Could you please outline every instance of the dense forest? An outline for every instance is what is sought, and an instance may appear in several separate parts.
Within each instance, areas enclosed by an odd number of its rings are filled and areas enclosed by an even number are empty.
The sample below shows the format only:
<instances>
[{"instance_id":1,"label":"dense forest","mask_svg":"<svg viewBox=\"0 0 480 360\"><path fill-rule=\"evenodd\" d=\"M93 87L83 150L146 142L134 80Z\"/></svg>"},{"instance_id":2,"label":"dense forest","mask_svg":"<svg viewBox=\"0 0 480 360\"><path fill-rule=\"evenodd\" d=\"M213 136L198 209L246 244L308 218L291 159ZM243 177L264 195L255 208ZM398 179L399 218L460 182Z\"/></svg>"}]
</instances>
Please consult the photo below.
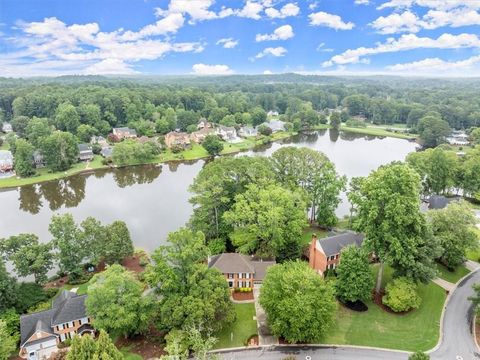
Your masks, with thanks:
<instances>
[{"instance_id":1,"label":"dense forest","mask_svg":"<svg viewBox=\"0 0 480 360\"><path fill-rule=\"evenodd\" d=\"M210 77L156 77L112 78L96 76L28 79L0 79L0 120L13 122L14 127L24 127L32 117L45 118L58 129L74 132L83 124L94 127L99 133L107 134L113 126L129 125L141 131L150 128L160 130L176 127L185 130L188 126L197 122L199 117L205 117L214 122L229 125L260 122L264 118L263 111L276 110L292 123L296 118L303 123L316 122L316 112L344 106L350 116L360 115L373 123L382 124L405 123L414 127L427 112L437 112L453 128L459 129L477 126L480 122L480 99L477 95L480 87L480 81L448 79L444 80L412 79L389 77L350 77L303 76L294 74L285 75ZM170 120L174 114L177 122Z\"/></svg>"}]
</instances>

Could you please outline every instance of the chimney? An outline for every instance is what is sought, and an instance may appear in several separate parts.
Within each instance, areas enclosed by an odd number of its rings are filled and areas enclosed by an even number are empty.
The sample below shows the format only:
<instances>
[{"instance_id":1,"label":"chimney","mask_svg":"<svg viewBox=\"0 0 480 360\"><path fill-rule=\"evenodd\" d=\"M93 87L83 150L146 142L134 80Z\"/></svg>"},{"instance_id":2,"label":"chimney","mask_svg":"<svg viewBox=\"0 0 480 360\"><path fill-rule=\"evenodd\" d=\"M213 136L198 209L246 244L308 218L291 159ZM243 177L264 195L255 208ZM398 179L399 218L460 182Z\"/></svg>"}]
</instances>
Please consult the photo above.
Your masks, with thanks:
<instances>
[{"instance_id":1,"label":"chimney","mask_svg":"<svg viewBox=\"0 0 480 360\"><path fill-rule=\"evenodd\" d=\"M312 239L310 244L309 253L309 264L312 269L315 269L315 263L316 247L317 237L316 233L313 233L312 235Z\"/></svg>"}]
</instances>

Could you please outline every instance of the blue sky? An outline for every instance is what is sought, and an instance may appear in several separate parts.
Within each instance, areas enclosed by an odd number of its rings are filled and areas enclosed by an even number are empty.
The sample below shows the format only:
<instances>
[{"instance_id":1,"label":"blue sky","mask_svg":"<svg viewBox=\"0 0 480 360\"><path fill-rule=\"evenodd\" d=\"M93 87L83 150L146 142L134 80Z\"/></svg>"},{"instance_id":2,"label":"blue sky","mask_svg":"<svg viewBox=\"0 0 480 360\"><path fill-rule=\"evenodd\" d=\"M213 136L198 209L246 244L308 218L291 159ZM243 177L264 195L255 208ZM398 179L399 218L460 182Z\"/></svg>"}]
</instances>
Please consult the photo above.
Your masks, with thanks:
<instances>
[{"instance_id":1,"label":"blue sky","mask_svg":"<svg viewBox=\"0 0 480 360\"><path fill-rule=\"evenodd\" d=\"M261 0L0 0L0 76L18 77L44 75L50 76L72 74L254 74L291 72L319 74L380 74L446 76L480 76L480 0L321 0L317 1Z\"/></svg>"}]
</instances>

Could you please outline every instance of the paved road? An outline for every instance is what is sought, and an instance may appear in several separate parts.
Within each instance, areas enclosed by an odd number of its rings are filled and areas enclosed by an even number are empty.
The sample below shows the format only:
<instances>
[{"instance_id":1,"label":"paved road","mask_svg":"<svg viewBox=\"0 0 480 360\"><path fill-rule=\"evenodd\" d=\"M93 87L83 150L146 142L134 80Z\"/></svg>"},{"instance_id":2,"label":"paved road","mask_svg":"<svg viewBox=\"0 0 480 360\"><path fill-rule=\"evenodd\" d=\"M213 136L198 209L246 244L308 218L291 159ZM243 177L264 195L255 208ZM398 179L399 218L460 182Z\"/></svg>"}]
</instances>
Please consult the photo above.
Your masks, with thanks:
<instances>
[{"instance_id":1,"label":"paved road","mask_svg":"<svg viewBox=\"0 0 480 360\"><path fill-rule=\"evenodd\" d=\"M473 315L473 307L468 298L473 294L472 285L480 282L480 271L476 270L459 284L449 300L443 321L443 338L440 347L430 354L432 360L480 360L480 353L475 344L471 331ZM223 353L222 357L226 360L239 360L261 358L259 359L272 360L282 359L289 355L294 355L296 359L327 360L408 360L408 353L345 347L279 347L265 348L261 350L246 350L234 352Z\"/></svg>"}]
</instances>

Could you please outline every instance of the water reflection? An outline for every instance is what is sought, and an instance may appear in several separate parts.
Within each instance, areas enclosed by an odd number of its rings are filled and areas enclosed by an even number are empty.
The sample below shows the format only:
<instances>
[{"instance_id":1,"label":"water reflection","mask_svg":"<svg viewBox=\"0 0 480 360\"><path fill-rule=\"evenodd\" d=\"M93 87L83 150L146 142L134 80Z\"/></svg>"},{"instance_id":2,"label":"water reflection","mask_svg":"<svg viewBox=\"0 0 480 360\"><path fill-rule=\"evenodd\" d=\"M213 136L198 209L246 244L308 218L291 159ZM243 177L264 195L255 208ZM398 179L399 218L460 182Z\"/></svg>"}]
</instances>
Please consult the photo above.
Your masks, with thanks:
<instances>
[{"instance_id":1,"label":"water reflection","mask_svg":"<svg viewBox=\"0 0 480 360\"><path fill-rule=\"evenodd\" d=\"M41 199L41 194L37 190L37 185L29 185L27 186L20 187L19 194L19 208L24 211L33 214L38 214L42 207L43 203Z\"/></svg>"},{"instance_id":2,"label":"water reflection","mask_svg":"<svg viewBox=\"0 0 480 360\"><path fill-rule=\"evenodd\" d=\"M161 173L162 169L161 165L153 165L149 166L138 166L125 168L115 169L113 177L117 185L121 188L123 188L137 184L148 184L153 182Z\"/></svg>"}]
</instances>

